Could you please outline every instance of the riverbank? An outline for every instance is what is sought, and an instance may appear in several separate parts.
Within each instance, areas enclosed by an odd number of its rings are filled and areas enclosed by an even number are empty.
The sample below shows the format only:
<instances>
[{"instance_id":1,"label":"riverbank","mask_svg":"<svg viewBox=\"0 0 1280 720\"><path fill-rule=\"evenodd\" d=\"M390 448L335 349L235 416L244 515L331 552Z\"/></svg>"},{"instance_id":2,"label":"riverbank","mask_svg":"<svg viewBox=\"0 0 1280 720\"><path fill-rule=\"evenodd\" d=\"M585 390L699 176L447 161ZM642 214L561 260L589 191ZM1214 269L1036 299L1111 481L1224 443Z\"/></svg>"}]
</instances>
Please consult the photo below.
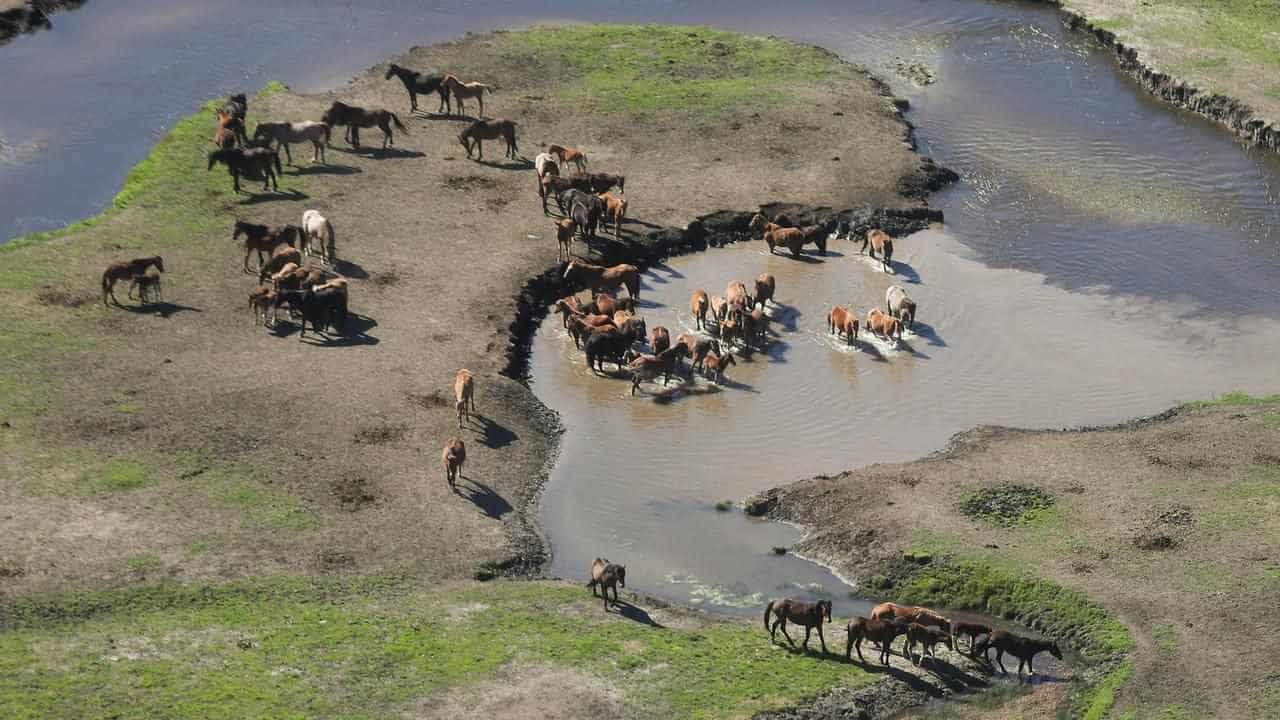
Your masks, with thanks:
<instances>
[{"instance_id":1,"label":"riverbank","mask_svg":"<svg viewBox=\"0 0 1280 720\"><path fill-rule=\"evenodd\" d=\"M1248 0L1207 1L1203 0L1051 0L1066 12L1073 27L1091 33L1115 53L1122 69L1158 97L1221 123L1250 143L1280 152L1280 35L1280 5Z\"/></svg>"},{"instance_id":2,"label":"riverbank","mask_svg":"<svg viewBox=\"0 0 1280 720\"><path fill-rule=\"evenodd\" d=\"M1280 686L1269 668L1270 639L1280 630L1273 618L1254 611L1280 603L1280 568L1274 560L1280 532L1276 519L1280 464L1274 450L1280 437L1280 399L1231 395L1218 402L1181 407L1160 416L1115 427L1080 431L1030 431L986 427L957 436L948 448L917 462L876 466L784 486L752 499L752 512L802 524L809 533L795 550L862 582L860 589L873 597L983 611L1017 620L1063 641L1091 667L1092 689L1075 694L1072 716L1136 718L1257 718L1280 713ZM1023 699L1025 717L1051 717L1055 708L1035 700L1040 690ZM977 711L960 713L961 717L986 717Z\"/></svg>"},{"instance_id":3,"label":"riverbank","mask_svg":"<svg viewBox=\"0 0 1280 720\"><path fill-rule=\"evenodd\" d=\"M77 8L84 4L84 0L41 0L37 3L33 0L0 0L0 46L20 35L51 27L50 13Z\"/></svg>"},{"instance_id":4,"label":"riverbank","mask_svg":"<svg viewBox=\"0 0 1280 720\"><path fill-rule=\"evenodd\" d=\"M415 587L538 571L546 551L527 515L555 449L556 420L520 380L520 348L539 312L557 265L552 220L542 214L529 163L501 160L501 144L487 143L486 163L468 161L456 139L467 118L412 116L403 87L380 64L333 93L305 97L274 85L250 100L249 121L316 119L333 99L393 109L408 126L388 151L377 150L378 130L363 133L366 149L353 151L335 134L327 164L310 164L308 149L297 144L276 193L235 197L224 170L205 171L214 102L179 124L132 173L108 212L69 228L20 239L1 247L0 299L14 312L0 334L0 494L9 510L0 534L4 616L14 617L36 597L45 606L79 605L85 593L117 593L111 612L135 623L149 610L129 593L161 582L183 588L177 597L194 599L280 575L300 583L380 577L409 577ZM938 220L919 198L947 175L913 152L908 126L883 86L827 52L774 40L692 28L586 26L478 35L394 58L402 66L447 69L495 85L486 112L516 119L521 152L530 158L551 141L586 149L593 170L626 173L630 210L620 240L601 243L588 257L648 261L714 239L746 216L715 213L776 200L844 209L863 219L897 217L910 228ZM274 333L254 324L244 299L256 281L240 271L242 251L230 237L233 222L294 223L310 207L322 211L337 227L338 272L351 279L352 326L345 338L300 340L287 322ZM164 303L105 308L97 289L101 269L113 259L156 254L165 257ZM455 493L444 484L438 449L456 431L450 384L459 366L476 372L479 418L462 433L469 447L465 478ZM24 693L43 691L42 671L97 657L83 647L55 663L21 654L29 673L4 701L35 716L76 715L77 694L51 712ZM759 696L745 686L708 716L787 704L795 695ZM36 646L59 631L51 625L12 642ZM427 689L484 679L456 672ZM198 633L207 619L197 614L175 634ZM347 705L315 701L317 716Z\"/></svg>"}]
</instances>

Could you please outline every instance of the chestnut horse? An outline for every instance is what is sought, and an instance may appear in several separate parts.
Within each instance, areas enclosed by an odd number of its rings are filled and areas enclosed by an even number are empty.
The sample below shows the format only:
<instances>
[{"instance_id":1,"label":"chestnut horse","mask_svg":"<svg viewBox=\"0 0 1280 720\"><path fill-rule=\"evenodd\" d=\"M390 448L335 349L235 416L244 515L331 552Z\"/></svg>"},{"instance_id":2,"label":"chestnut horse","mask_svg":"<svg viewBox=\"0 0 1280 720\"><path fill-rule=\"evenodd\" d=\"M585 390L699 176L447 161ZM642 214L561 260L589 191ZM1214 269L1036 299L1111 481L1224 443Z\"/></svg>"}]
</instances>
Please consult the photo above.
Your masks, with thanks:
<instances>
[{"instance_id":1,"label":"chestnut horse","mask_svg":"<svg viewBox=\"0 0 1280 720\"><path fill-rule=\"evenodd\" d=\"M456 374L454 384L458 429L463 428L464 420L469 422L471 414L475 409L475 402L474 398L475 388L474 374L466 369L459 369Z\"/></svg>"},{"instance_id":2,"label":"chestnut horse","mask_svg":"<svg viewBox=\"0 0 1280 720\"><path fill-rule=\"evenodd\" d=\"M866 321L866 330L889 339L895 338L900 341L902 336L901 331L901 323L896 319L881 311L877 308L872 308L868 313Z\"/></svg>"},{"instance_id":3,"label":"chestnut horse","mask_svg":"<svg viewBox=\"0 0 1280 720\"><path fill-rule=\"evenodd\" d=\"M452 489L456 486L456 481L460 475L464 464L466 455L465 444L460 438L453 437L447 442L442 452L442 463L446 471L447 482Z\"/></svg>"},{"instance_id":4,"label":"chestnut horse","mask_svg":"<svg viewBox=\"0 0 1280 720\"><path fill-rule=\"evenodd\" d=\"M894 248L892 238L886 233L878 229L872 229L867 232L859 252L861 255L870 246L870 257L874 260L878 251L881 255L882 264L885 272L892 272L891 265L891 260Z\"/></svg>"},{"instance_id":5,"label":"chestnut horse","mask_svg":"<svg viewBox=\"0 0 1280 720\"><path fill-rule=\"evenodd\" d=\"M945 631L950 632L951 626L949 620L933 610L920 606L912 606L900 605L890 602L885 602L875 607L871 614L871 619L880 619L897 618L923 625L938 627Z\"/></svg>"},{"instance_id":6,"label":"chestnut horse","mask_svg":"<svg viewBox=\"0 0 1280 720\"><path fill-rule=\"evenodd\" d=\"M701 289L695 289L692 294L690 302L690 310L695 319L695 329L702 330L706 323L706 319L709 303L709 299L707 293Z\"/></svg>"},{"instance_id":7,"label":"chestnut horse","mask_svg":"<svg viewBox=\"0 0 1280 720\"><path fill-rule=\"evenodd\" d=\"M762 308L765 308L767 302L773 299L776 287L776 279L772 274L766 273L762 273L755 279L755 294L752 299L752 305L753 309L757 304Z\"/></svg>"},{"instance_id":8,"label":"chestnut horse","mask_svg":"<svg viewBox=\"0 0 1280 720\"><path fill-rule=\"evenodd\" d=\"M573 162L579 173L585 173L586 169L587 159L584 153L574 148L569 148L553 144L548 146L547 152L557 156L561 163Z\"/></svg>"},{"instance_id":9,"label":"chestnut horse","mask_svg":"<svg viewBox=\"0 0 1280 720\"><path fill-rule=\"evenodd\" d=\"M222 149L230 149L235 147L239 138L244 135L243 122L238 119L230 112L223 110L216 110L217 125L211 142Z\"/></svg>"},{"instance_id":10,"label":"chestnut horse","mask_svg":"<svg viewBox=\"0 0 1280 720\"><path fill-rule=\"evenodd\" d=\"M908 624L900 619L870 619L858 616L847 624L847 632L846 659L851 660L853 650L857 650L859 661L865 664L865 660L861 652L861 644L863 640L873 641L881 645L880 662L884 665L889 665L889 658L893 641L900 635L906 633Z\"/></svg>"},{"instance_id":11,"label":"chestnut horse","mask_svg":"<svg viewBox=\"0 0 1280 720\"><path fill-rule=\"evenodd\" d=\"M632 298L638 299L640 284L640 272L637 266L626 264L620 264L608 268L579 261L570 261L566 268L562 278L567 282L574 282L580 279L589 287L595 291L606 292L624 286Z\"/></svg>"},{"instance_id":12,"label":"chestnut horse","mask_svg":"<svg viewBox=\"0 0 1280 720\"><path fill-rule=\"evenodd\" d=\"M828 331L836 334L838 339L841 335L846 336L848 345L852 346L857 337L858 331L858 321L855 314L843 306L836 306L831 309L827 316Z\"/></svg>"},{"instance_id":13,"label":"chestnut horse","mask_svg":"<svg viewBox=\"0 0 1280 720\"><path fill-rule=\"evenodd\" d=\"M791 621L804 627L806 632L802 647L807 651L812 630L816 628L824 654L828 652L822 630L824 620L830 623L832 604L831 600L820 600L813 603L790 598L769 601L764 613L764 624L771 636L771 642L776 641L776 631L780 628L791 646L796 646L786 629L786 622ZM776 619L773 624L769 623L771 612Z\"/></svg>"},{"instance_id":14,"label":"chestnut horse","mask_svg":"<svg viewBox=\"0 0 1280 720\"><path fill-rule=\"evenodd\" d=\"M491 86L478 82L462 82L455 76L450 74L444 77L442 83L448 92L452 93L453 98L457 104L459 114L465 113L463 100L473 98L479 102L479 118L484 116L484 104L483 95L486 91L492 94Z\"/></svg>"}]
</instances>

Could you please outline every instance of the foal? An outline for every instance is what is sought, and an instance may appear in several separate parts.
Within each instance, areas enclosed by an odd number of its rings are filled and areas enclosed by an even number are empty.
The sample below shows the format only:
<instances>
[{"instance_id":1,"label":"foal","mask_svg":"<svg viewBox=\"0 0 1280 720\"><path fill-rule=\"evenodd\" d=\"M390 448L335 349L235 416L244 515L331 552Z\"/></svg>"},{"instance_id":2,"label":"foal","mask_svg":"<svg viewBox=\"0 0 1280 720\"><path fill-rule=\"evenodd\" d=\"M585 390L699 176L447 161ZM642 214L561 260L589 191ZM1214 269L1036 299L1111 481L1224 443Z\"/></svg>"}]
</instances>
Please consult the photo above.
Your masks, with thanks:
<instances>
[{"instance_id":1,"label":"foal","mask_svg":"<svg viewBox=\"0 0 1280 720\"><path fill-rule=\"evenodd\" d=\"M789 620L805 627L806 633L802 646L807 651L811 632L815 627L819 636L823 652L828 654L822 629L823 621L830 622L832 604L831 600L821 600L814 602L807 602L788 598L769 602L764 612L764 623L771 636L771 642L776 639L776 632L780 627L788 642L794 647L795 643L786 631L786 624ZM770 626L769 620L771 612L775 617L775 622Z\"/></svg>"},{"instance_id":2,"label":"foal","mask_svg":"<svg viewBox=\"0 0 1280 720\"><path fill-rule=\"evenodd\" d=\"M586 169L587 159L586 155L579 150L553 144L548 146L547 151L557 156L561 163L573 162L579 173L585 173Z\"/></svg>"},{"instance_id":3,"label":"foal","mask_svg":"<svg viewBox=\"0 0 1280 720\"><path fill-rule=\"evenodd\" d=\"M484 118L483 95L486 91L492 94L491 86L478 82L471 82L463 83L455 75L446 75L441 82L447 91L451 93L459 108L459 114L463 114L465 110L463 100L471 98L477 99L479 106L479 113L476 118Z\"/></svg>"}]
</instances>

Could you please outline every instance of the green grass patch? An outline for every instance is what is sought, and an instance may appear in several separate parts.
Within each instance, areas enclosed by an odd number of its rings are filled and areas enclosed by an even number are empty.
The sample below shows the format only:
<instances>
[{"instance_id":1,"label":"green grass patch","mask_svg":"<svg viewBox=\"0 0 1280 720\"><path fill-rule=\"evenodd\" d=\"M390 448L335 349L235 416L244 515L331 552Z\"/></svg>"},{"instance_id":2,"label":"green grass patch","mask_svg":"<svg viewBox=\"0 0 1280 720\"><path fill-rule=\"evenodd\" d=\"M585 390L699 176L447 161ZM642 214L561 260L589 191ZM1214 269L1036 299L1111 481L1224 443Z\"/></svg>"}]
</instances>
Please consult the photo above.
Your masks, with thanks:
<instances>
[{"instance_id":1,"label":"green grass patch","mask_svg":"<svg viewBox=\"0 0 1280 720\"><path fill-rule=\"evenodd\" d=\"M965 515L992 524L1005 526L1030 525L1045 520L1048 516L1045 511L1049 510L1054 504L1054 498L1040 487L1012 484L1003 484L998 486L982 488L968 494L959 504L959 509Z\"/></svg>"},{"instance_id":2,"label":"green grass patch","mask_svg":"<svg viewBox=\"0 0 1280 720\"><path fill-rule=\"evenodd\" d=\"M125 564L127 569L133 572L140 573L148 573L160 569L163 564L161 560L157 555L150 553L141 553L127 557Z\"/></svg>"},{"instance_id":3,"label":"green grass patch","mask_svg":"<svg viewBox=\"0 0 1280 720\"><path fill-rule=\"evenodd\" d=\"M1132 27L1134 23L1133 19L1129 16L1122 15L1116 17L1090 21L1091 26L1098 29L1114 32Z\"/></svg>"},{"instance_id":4,"label":"green grass patch","mask_svg":"<svg viewBox=\"0 0 1280 720\"><path fill-rule=\"evenodd\" d=\"M1125 661L1109 673L1100 681L1077 695L1074 700L1075 715L1083 720L1104 720L1114 706L1117 694L1133 674L1132 662Z\"/></svg>"},{"instance_id":5,"label":"green grass patch","mask_svg":"<svg viewBox=\"0 0 1280 720\"><path fill-rule=\"evenodd\" d=\"M555 59L572 73L564 93L576 104L596 111L638 113L661 111L691 111L711 116L740 103L774 103L787 97L786 86L798 82L820 82L846 70L837 58L818 49L772 38L756 37L693 26L632 25L588 25L582 26L538 27L508 36L514 53Z\"/></svg>"},{"instance_id":6,"label":"green grass patch","mask_svg":"<svg viewBox=\"0 0 1280 720\"><path fill-rule=\"evenodd\" d=\"M96 596L111 609L83 621L39 623L0 635L0 716L11 718L74 718L109 714L121 718L241 718L245 717L376 718L395 716L410 703L440 689L482 682L499 666L513 661L562 666L599 676L621 690L625 702L662 717L699 718L744 717L761 710L792 703L833 686L867 684L875 678L845 664L771 647L755 625L713 625L697 630L665 629L605 616L581 588L557 584L496 582L480 587L432 594L352 581L335 594L331 582L278 579L204 588L171 585Z\"/></svg>"},{"instance_id":7,"label":"green grass patch","mask_svg":"<svg viewBox=\"0 0 1280 720\"><path fill-rule=\"evenodd\" d=\"M1242 391L1233 391L1224 394L1216 399L1197 401L1190 404L1195 407L1240 406L1251 406L1280 403L1280 395L1254 396Z\"/></svg>"},{"instance_id":8,"label":"green grass patch","mask_svg":"<svg viewBox=\"0 0 1280 720\"><path fill-rule=\"evenodd\" d=\"M1160 624L1153 627L1151 631L1152 639L1158 652L1167 656L1172 656L1177 654L1180 642L1180 633L1176 626L1169 624Z\"/></svg>"},{"instance_id":9,"label":"green grass patch","mask_svg":"<svg viewBox=\"0 0 1280 720\"><path fill-rule=\"evenodd\" d=\"M306 506L302 499L281 489L270 487L254 473L237 467L210 468L201 477L211 498L225 507L238 511L248 526L261 529L292 531L299 531L316 527L320 521Z\"/></svg>"}]
</instances>

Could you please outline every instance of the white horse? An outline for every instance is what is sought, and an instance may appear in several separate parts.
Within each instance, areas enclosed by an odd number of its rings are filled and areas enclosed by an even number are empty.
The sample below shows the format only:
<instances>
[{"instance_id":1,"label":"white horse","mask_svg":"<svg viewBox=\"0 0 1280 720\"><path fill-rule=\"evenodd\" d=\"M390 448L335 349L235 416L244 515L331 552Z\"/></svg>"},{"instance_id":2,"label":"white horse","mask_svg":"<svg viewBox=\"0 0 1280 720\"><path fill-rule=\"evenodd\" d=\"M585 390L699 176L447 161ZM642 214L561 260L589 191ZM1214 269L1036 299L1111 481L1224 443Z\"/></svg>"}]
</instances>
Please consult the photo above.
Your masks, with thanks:
<instances>
[{"instance_id":1,"label":"white horse","mask_svg":"<svg viewBox=\"0 0 1280 720\"><path fill-rule=\"evenodd\" d=\"M886 292L886 307L889 314L905 324L907 329L912 329L917 309L916 303L908 296L904 288L899 285L891 285Z\"/></svg>"},{"instance_id":2,"label":"white horse","mask_svg":"<svg viewBox=\"0 0 1280 720\"><path fill-rule=\"evenodd\" d=\"M549 173L558 176L560 175L559 166L554 155L544 152L536 156L534 161L536 173L539 181Z\"/></svg>"},{"instance_id":3,"label":"white horse","mask_svg":"<svg viewBox=\"0 0 1280 720\"><path fill-rule=\"evenodd\" d=\"M315 248L319 247L318 252L323 262L333 263L336 258L335 236L332 224L316 210L306 210L302 215L303 235L300 250L309 255L317 254Z\"/></svg>"},{"instance_id":4,"label":"white horse","mask_svg":"<svg viewBox=\"0 0 1280 720\"><path fill-rule=\"evenodd\" d=\"M330 140L330 127L325 122L305 121L296 123L282 122L269 122L259 123L256 127L254 139L259 140L264 138L278 142L285 150L288 163L292 164L289 144L310 141L313 145L313 162L325 162L324 149Z\"/></svg>"}]
</instances>

